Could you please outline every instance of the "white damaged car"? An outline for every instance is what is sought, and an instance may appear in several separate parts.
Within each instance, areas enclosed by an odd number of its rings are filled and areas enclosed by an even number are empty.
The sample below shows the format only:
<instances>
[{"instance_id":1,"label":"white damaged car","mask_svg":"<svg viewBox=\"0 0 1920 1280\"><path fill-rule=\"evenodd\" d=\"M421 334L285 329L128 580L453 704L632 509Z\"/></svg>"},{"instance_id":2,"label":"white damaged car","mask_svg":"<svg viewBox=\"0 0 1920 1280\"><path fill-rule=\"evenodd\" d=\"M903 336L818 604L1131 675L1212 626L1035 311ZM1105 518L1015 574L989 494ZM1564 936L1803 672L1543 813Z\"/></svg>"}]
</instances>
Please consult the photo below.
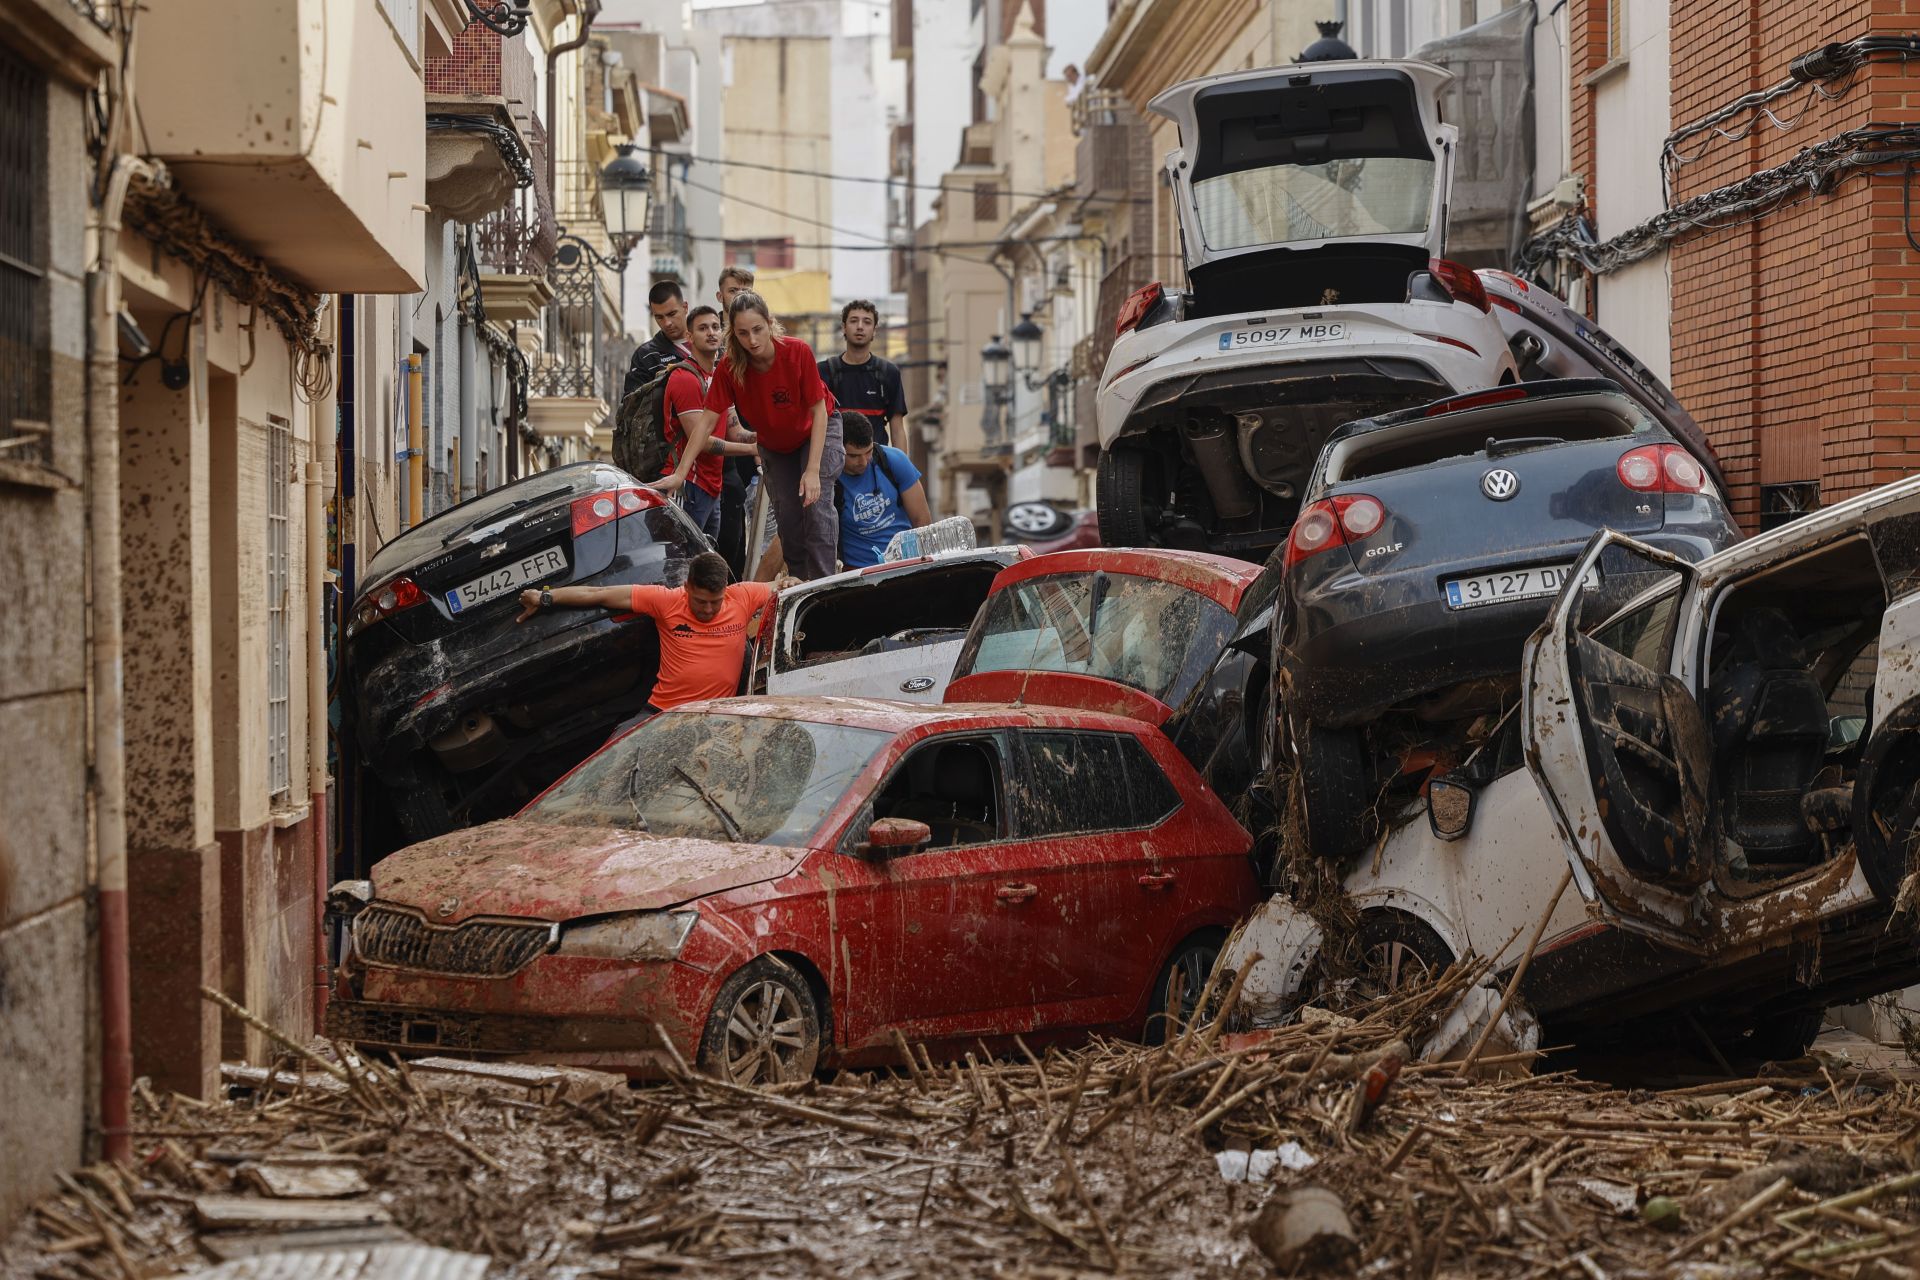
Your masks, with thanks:
<instances>
[{"instance_id":1,"label":"white damaged car","mask_svg":"<svg viewBox=\"0 0 1920 1280\"><path fill-rule=\"evenodd\" d=\"M1598 532L1524 652L1524 697L1470 757L1428 776L1424 803L1340 874L1360 925L1340 948L1381 983L1472 955L1494 957L1500 986L1525 962L1518 995L1552 1040L1600 1038L1620 1025L1669 1018L1680 1030L1766 1057L1798 1056L1818 1029L1822 1010L1920 981L1912 903L1913 845L1920 828L1920 477L1872 490L1690 564L1614 532ZM1258 910L1225 958L1229 968L1248 967L1245 998L1256 1023L1279 1022L1336 972L1321 925L1279 894ZM1609 617L1583 616L1589 578L1647 574L1650 587Z\"/></svg>"},{"instance_id":2,"label":"white damaged car","mask_svg":"<svg viewBox=\"0 0 1920 1280\"><path fill-rule=\"evenodd\" d=\"M1329 432L1342 423L1517 379L1515 360L1479 277L1445 257L1446 221L1457 134L1439 115L1438 94L1452 73L1416 60L1318 62L1214 76L1177 85L1152 101L1150 109L1177 122L1181 145L1166 157L1190 286L1184 292L1149 284L1126 301L1096 399L1101 446L1097 501L1102 542L1108 546L1172 546L1259 558L1283 538L1295 516L1300 490Z\"/></svg>"}]
</instances>

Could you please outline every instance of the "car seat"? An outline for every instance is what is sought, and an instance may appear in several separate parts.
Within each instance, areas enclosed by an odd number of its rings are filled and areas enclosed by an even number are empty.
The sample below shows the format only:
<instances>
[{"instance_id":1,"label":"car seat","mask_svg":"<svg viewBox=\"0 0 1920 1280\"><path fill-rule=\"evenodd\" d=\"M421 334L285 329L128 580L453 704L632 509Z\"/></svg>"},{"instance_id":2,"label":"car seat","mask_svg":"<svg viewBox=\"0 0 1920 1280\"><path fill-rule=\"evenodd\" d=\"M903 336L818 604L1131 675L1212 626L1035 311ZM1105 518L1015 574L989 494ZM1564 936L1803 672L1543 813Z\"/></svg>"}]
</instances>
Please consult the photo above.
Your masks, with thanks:
<instances>
[{"instance_id":1,"label":"car seat","mask_svg":"<svg viewBox=\"0 0 1920 1280\"><path fill-rule=\"evenodd\" d=\"M1804 647L1789 617L1779 608L1766 607L1745 613L1734 622L1734 636L1727 666L1715 676L1711 693L1711 729L1714 745L1713 775L1723 832L1746 853L1748 862L1789 863L1807 861L1817 844L1801 805L1822 765L1829 734L1829 716L1824 692L1810 673Z\"/></svg>"},{"instance_id":2,"label":"car seat","mask_svg":"<svg viewBox=\"0 0 1920 1280\"><path fill-rule=\"evenodd\" d=\"M889 816L925 822L931 831L930 848L984 842L998 838L993 768L984 746L973 743L953 743L930 752L920 752L909 764L907 776L908 796L891 806Z\"/></svg>"}]
</instances>

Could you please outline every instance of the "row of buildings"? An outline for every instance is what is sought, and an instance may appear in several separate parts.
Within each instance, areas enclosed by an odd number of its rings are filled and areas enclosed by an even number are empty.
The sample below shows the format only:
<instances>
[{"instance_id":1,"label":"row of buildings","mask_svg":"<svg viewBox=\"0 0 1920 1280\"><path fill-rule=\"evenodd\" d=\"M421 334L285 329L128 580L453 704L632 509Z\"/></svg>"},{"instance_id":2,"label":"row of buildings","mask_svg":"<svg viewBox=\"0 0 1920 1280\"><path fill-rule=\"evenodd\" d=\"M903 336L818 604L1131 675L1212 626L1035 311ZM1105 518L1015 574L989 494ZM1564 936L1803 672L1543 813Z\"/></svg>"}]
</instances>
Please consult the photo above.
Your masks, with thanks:
<instances>
[{"instance_id":1,"label":"row of buildings","mask_svg":"<svg viewBox=\"0 0 1920 1280\"><path fill-rule=\"evenodd\" d=\"M893 0L893 52L908 68L908 111L895 130L895 287L908 297L908 402L938 510L965 513L990 530L1013 502L1092 506L1098 453L1093 397L1123 300L1143 283L1182 281L1179 234L1159 164L1176 139L1147 103L1182 80L1291 61L1331 23L1362 57L1425 56L1457 72L1443 109L1462 129L1449 252L1472 265L1514 268L1568 296L1669 383L1712 434L1748 527L1770 523L1910 470L1907 327L1916 243L1908 210L1918 69L1909 69L1920 6L1911 0L1788 1L1760 7L1734 0L1322 0L1114 0L1088 5L1056 0Z\"/></svg>"},{"instance_id":2,"label":"row of buildings","mask_svg":"<svg viewBox=\"0 0 1920 1280\"><path fill-rule=\"evenodd\" d=\"M696 157L720 154L721 37L694 24L687 0L309 0L236 5L218 0L0 0L0 552L15 586L0 619L0 728L22 753L0 784L0 1227L69 1166L126 1150L131 1079L205 1098L217 1088L220 1059L265 1052L265 1040L202 999L211 987L294 1036L316 1027L328 961L318 927L331 837L354 797L331 785L330 659L361 566L387 539L454 503L528 473L595 455L655 279L711 295L724 253L719 191L694 183Z\"/></svg>"}]
</instances>

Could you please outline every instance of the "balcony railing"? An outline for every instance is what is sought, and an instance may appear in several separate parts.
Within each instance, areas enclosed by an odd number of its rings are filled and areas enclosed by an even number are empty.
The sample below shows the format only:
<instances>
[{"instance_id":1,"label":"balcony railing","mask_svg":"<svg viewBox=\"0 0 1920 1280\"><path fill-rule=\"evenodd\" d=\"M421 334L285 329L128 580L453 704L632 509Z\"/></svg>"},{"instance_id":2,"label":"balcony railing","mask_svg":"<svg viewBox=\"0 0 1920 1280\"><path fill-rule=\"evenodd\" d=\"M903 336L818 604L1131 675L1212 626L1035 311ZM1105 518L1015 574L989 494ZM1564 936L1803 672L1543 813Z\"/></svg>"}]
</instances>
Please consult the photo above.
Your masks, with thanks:
<instances>
[{"instance_id":1,"label":"balcony railing","mask_svg":"<svg viewBox=\"0 0 1920 1280\"><path fill-rule=\"evenodd\" d=\"M476 223L477 253L482 271L501 275L545 276L552 262L556 240L555 220L545 181L546 138L539 120L533 122L533 186L517 191L506 207Z\"/></svg>"},{"instance_id":2,"label":"balcony railing","mask_svg":"<svg viewBox=\"0 0 1920 1280\"><path fill-rule=\"evenodd\" d=\"M1148 169L1150 165L1143 123L1125 99L1109 89L1088 89L1074 102L1074 119L1077 136L1075 195L1081 199L1102 198L1111 200L1150 190Z\"/></svg>"},{"instance_id":3,"label":"balcony railing","mask_svg":"<svg viewBox=\"0 0 1920 1280\"><path fill-rule=\"evenodd\" d=\"M1076 348L1076 363L1084 362L1084 367L1096 377L1104 366L1116 337L1115 328L1121 307L1131 293L1152 281L1152 259L1143 256L1129 255L1117 260L1100 282L1096 315L1091 333Z\"/></svg>"}]
</instances>

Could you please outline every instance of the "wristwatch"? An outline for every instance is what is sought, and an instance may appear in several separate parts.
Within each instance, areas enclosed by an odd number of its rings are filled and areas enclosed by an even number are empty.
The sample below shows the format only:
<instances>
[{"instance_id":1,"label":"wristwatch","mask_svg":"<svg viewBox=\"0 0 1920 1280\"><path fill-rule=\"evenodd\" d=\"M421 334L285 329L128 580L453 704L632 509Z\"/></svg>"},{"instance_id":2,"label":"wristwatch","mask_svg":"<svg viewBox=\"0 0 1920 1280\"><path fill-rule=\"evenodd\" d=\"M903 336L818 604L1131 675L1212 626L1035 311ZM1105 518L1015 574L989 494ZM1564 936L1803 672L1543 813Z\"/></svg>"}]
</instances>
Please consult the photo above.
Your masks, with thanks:
<instances>
[{"instance_id":1,"label":"wristwatch","mask_svg":"<svg viewBox=\"0 0 1920 1280\"><path fill-rule=\"evenodd\" d=\"M540 602L543 607L550 607L554 604L552 591L549 587L543 586L540 590Z\"/></svg>"}]
</instances>

